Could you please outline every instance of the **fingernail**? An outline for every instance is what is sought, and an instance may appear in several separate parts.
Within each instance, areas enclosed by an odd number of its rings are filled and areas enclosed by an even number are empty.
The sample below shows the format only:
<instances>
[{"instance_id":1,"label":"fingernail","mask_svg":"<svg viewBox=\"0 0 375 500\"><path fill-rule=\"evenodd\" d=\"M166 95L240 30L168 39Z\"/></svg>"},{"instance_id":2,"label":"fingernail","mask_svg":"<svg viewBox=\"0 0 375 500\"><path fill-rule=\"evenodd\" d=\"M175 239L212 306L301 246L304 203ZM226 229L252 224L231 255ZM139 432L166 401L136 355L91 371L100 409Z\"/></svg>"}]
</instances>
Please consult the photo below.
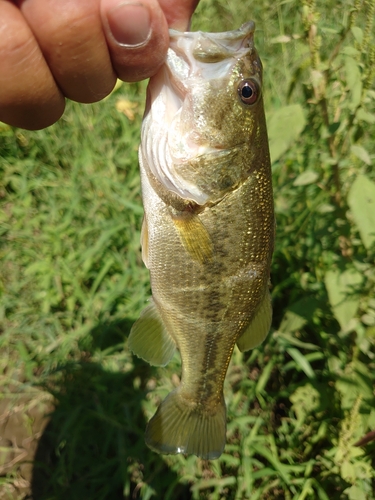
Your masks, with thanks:
<instances>
[{"instance_id":1,"label":"fingernail","mask_svg":"<svg viewBox=\"0 0 375 500\"><path fill-rule=\"evenodd\" d=\"M151 35L151 25L150 12L143 4L136 2L132 3L127 2L123 2L108 12L107 16L108 24L113 36L118 43L125 46L135 47L145 44Z\"/></svg>"}]
</instances>

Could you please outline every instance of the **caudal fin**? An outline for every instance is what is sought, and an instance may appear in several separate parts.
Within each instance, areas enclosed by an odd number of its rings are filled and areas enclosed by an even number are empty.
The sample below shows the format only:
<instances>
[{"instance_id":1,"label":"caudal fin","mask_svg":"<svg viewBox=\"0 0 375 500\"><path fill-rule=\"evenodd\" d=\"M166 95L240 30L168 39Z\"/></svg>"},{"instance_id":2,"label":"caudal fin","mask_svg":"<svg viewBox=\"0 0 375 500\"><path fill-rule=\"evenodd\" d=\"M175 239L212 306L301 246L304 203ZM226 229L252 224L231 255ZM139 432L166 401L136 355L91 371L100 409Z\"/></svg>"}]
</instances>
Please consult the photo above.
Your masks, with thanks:
<instances>
[{"instance_id":1,"label":"caudal fin","mask_svg":"<svg viewBox=\"0 0 375 500\"><path fill-rule=\"evenodd\" d=\"M224 449L226 437L226 410L224 398L218 405L214 414L191 406L183 397L179 388L169 394L159 407L157 411L148 424L145 435L146 444L153 450L159 453L170 454L182 453L187 454L193 454L204 459L215 459L219 457Z\"/></svg>"}]
</instances>

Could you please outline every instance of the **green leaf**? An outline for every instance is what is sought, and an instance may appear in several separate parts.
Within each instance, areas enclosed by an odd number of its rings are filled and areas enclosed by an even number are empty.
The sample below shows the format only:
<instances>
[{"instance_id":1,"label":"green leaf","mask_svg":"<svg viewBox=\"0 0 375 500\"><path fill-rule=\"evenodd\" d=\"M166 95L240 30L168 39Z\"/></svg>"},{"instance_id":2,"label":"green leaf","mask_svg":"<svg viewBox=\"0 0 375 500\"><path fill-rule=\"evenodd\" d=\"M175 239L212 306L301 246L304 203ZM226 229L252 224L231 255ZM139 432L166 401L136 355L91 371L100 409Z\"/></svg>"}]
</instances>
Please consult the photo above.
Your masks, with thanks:
<instances>
[{"instance_id":1,"label":"green leaf","mask_svg":"<svg viewBox=\"0 0 375 500\"><path fill-rule=\"evenodd\" d=\"M215 487L219 487L223 488L226 486L232 485L236 483L236 479L233 475L228 477L224 477L219 479L217 478L212 479L202 480L191 487L191 491L197 491L209 488Z\"/></svg>"},{"instance_id":2,"label":"green leaf","mask_svg":"<svg viewBox=\"0 0 375 500\"><path fill-rule=\"evenodd\" d=\"M355 290L362 281L362 275L354 269L350 269L343 272L335 270L328 271L325 276L325 285L327 289L330 304L335 317L343 330L349 325L350 320L354 318L358 310L359 300Z\"/></svg>"},{"instance_id":3,"label":"green leaf","mask_svg":"<svg viewBox=\"0 0 375 500\"><path fill-rule=\"evenodd\" d=\"M264 478L262 477L277 475L277 473L274 469L267 467L265 467L252 473L253 478L255 479Z\"/></svg>"},{"instance_id":4,"label":"green leaf","mask_svg":"<svg viewBox=\"0 0 375 500\"><path fill-rule=\"evenodd\" d=\"M290 345L298 347L302 349L316 351L320 349L320 347L311 343L307 343L300 340L289 333L285 333L278 331L280 332L274 333L275 339L276 337L279 341L280 345L288 347Z\"/></svg>"},{"instance_id":5,"label":"green leaf","mask_svg":"<svg viewBox=\"0 0 375 500\"><path fill-rule=\"evenodd\" d=\"M302 328L307 322L305 318L304 318L292 311L287 310L284 316L280 325L279 330L282 332L294 332Z\"/></svg>"},{"instance_id":6,"label":"green leaf","mask_svg":"<svg viewBox=\"0 0 375 500\"><path fill-rule=\"evenodd\" d=\"M341 397L341 407L344 409L351 409L353 406L357 398L358 398L359 390L357 382L352 374L338 379L335 384L335 388Z\"/></svg>"},{"instance_id":7,"label":"green leaf","mask_svg":"<svg viewBox=\"0 0 375 500\"><path fill-rule=\"evenodd\" d=\"M359 175L353 183L348 194L348 203L354 219L360 233L362 241L366 249L370 249L375 243L375 183L366 176L364 175Z\"/></svg>"},{"instance_id":8,"label":"green leaf","mask_svg":"<svg viewBox=\"0 0 375 500\"><path fill-rule=\"evenodd\" d=\"M263 445L258 445L258 443L253 443L252 447L254 451L265 458L274 468L274 469L288 486L290 482L290 476L288 472L288 466L281 463L275 455Z\"/></svg>"},{"instance_id":9,"label":"green leaf","mask_svg":"<svg viewBox=\"0 0 375 500\"><path fill-rule=\"evenodd\" d=\"M370 157L369 154L366 149L361 146L357 145L352 145L351 147L351 151L356 157L360 159L368 165L371 165L372 162Z\"/></svg>"},{"instance_id":10,"label":"green leaf","mask_svg":"<svg viewBox=\"0 0 375 500\"><path fill-rule=\"evenodd\" d=\"M318 303L316 299L310 296L309 297L305 297L288 307L281 322L279 329L280 332L288 333L289 332L294 332L298 330L304 326L307 322L311 321L318 307Z\"/></svg>"},{"instance_id":11,"label":"green leaf","mask_svg":"<svg viewBox=\"0 0 375 500\"><path fill-rule=\"evenodd\" d=\"M375 122L375 114L373 114L362 108L360 108L357 113L357 116L358 120L361 120L371 124L374 124Z\"/></svg>"},{"instance_id":12,"label":"green leaf","mask_svg":"<svg viewBox=\"0 0 375 500\"><path fill-rule=\"evenodd\" d=\"M366 494L365 493L362 488L354 485L349 488L348 488L343 492L347 494L349 500L367 500Z\"/></svg>"},{"instance_id":13,"label":"green leaf","mask_svg":"<svg viewBox=\"0 0 375 500\"><path fill-rule=\"evenodd\" d=\"M346 79L348 86L352 88L361 80L361 76L359 67L358 63L354 58L350 57L346 57L345 60Z\"/></svg>"},{"instance_id":14,"label":"green leaf","mask_svg":"<svg viewBox=\"0 0 375 500\"><path fill-rule=\"evenodd\" d=\"M274 164L289 148L298 138L305 126L306 122L305 115L302 107L298 104L292 104L278 109L268 118L268 130L269 140L271 159Z\"/></svg>"},{"instance_id":15,"label":"green leaf","mask_svg":"<svg viewBox=\"0 0 375 500\"><path fill-rule=\"evenodd\" d=\"M256 388L256 393L260 393L264 390L269 379L274 366L274 362L270 361L264 368L262 373L259 378Z\"/></svg>"},{"instance_id":16,"label":"green leaf","mask_svg":"<svg viewBox=\"0 0 375 500\"><path fill-rule=\"evenodd\" d=\"M316 488L319 500L330 500L328 496L324 490L321 486L318 481L314 480L314 487Z\"/></svg>"},{"instance_id":17,"label":"green leaf","mask_svg":"<svg viewBox=\"0 0 375 500\"><path fill-rule=\"evenodd\" d=\"M327 214L332 212L335 211L335 207L331 204L325 203L323 203L316 208L317 212L321 214Z\"/></svg>"},{"instance_id":18,"label":"green leaf","mask_svg":"<svg viewBox=\"0 0 375 500\"><path fill-rule=\"evenodd\" d=\"M294 348L287 348L286 350L291 357L293 358L296 363L297 367L301 369L307 376L308 378L313 379L315 378L315 373L311 366L309 362L306 358L298 349Z\"/></svg>"},{"instance_id":19,"label":"green leaf","mask_svg":"<svg viewBox=\"0 0 375 500\"><path fill-rule=\"evenodd\" d=\"M311 170L307 170L301 174L294 180L293 185L296 186L301 186L308 185L313 183L318 179L318 175L317 172Z\"/></svg>"},{"instance_id":20,"label":"green leaf","mask_svg":"<svg viewBox=\"0 0 375 500\"><path fill-rule=\"evenodd\" d=\"M356 475L354 466L353 465L349 460L346 460L342 463L341 468L341 477L346 481L350 483L354 483L356 479Z\"/></svg>"},{"instance_id":21,"label":"green leaf","mask_svg":"<svg viewBox=\"0 0 375 500\"><path fill-rule=\"evenodd\" d=\"M350 57L346 57L345 62L346 80L349 87L351 91L351 108L354 109L359 105L361 101L362 91L362 87L361 74L358 62L354 58Z\"/></svg>"},{"instance_id":22,"label":"green leaf","mask_svg":"<svg viewBox=\"0 0 375 500\"><path fill-rule=\"evenodd\" d=\"M351 29L351 31L356 41L360 44L362 44L363 38L363 30L357 26L352 26Z\"/></svg>"},{"instance_id":23,"label":"green leaf","mask_svg":"<svg viewBox=\"0 0 375 500\"><path fill-rule=\"evenodd\" d=\"M298 420L305 420L305 418L319 408L320 402L320 395L318 391L310 384L306 384L305 386L299 386L289 398L292 404L292 408L296 415Z\"/></svg>"},{"instance_id":24,"label":"green leaf","mask_svg":"<svg viewBox=\"0 0 375 500\"><path fill-rule=\"evenodd\" d=\"M360 54L360 52L356 49L355 48L350 46L347 46L343 48L341 52L343 54L350 56L358 57Z\"/></svg>"}]
</instances>

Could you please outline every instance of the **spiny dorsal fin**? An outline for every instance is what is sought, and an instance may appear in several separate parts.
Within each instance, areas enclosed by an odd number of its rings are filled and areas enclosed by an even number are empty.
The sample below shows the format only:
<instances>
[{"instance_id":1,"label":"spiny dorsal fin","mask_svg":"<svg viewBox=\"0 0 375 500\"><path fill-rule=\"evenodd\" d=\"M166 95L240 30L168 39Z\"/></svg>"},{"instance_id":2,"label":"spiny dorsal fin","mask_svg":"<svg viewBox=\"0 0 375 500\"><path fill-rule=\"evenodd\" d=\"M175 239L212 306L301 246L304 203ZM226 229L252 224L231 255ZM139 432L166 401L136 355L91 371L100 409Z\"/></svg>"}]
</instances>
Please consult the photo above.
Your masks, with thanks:
<instances>
[{"instance_id":1,"label":"spiny dorsal fin","mask_svg":"<svg viewBox=\"0 0 375 500\"><path fill-rule=\"evenodd\" d=\"M272 318L272 310L270 292L267 290L255 316L248 327L237 341L238 348L243 352L251 349L261 344L266 337L270 329Z\"/></svg>"},{"instance_id":2,"label":"spiny dorsal fin","mask_svg":"<svg viewBox=\"0 0 375 500\"><path fill-rule=\"evenodd\" d=\"M158 366L165 366L171 359L176 349L176 345L174 340L167 331L153 300L151 298L151 303L142 311L140 317L134 324L131 330L128 341L129 348L139 357L153 365Z\"/></svg>"}]
</instances>

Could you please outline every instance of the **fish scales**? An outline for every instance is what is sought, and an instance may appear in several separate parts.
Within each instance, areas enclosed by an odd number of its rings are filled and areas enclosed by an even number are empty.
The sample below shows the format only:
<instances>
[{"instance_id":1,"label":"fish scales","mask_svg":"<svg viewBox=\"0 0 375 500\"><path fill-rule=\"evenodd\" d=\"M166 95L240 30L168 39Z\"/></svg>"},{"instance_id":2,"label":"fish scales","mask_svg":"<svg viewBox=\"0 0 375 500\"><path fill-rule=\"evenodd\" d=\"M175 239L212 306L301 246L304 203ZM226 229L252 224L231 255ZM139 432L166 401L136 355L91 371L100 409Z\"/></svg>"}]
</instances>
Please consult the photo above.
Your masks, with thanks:
<instances>
[{"instance_id":1,"label":"fish scales","mask_svg":"<svg viewBox=\"0 0 375 500\"><path fill-rule=\"evenodd\" d=\"M150 82L139 155L145 216L142 231L142 255L150 271L152 300L133 327L129 339L130 348L139 356L154 365L166 365L178 348L182 362L181 385L162 402L146 429L146 442L151 449L163 453L187 453L210 459L219 457L225 446L226 418L223 383L235 344L243 351L255 347L266 337L271 323L269 284L270 265L274 241L274 218L270 161L261 90L262 80L261 64L253 43L254 24L250 21L236 31L221 33L182 33L171 30L171 43L166 64Z\"/></svg>"}]
</instances>

